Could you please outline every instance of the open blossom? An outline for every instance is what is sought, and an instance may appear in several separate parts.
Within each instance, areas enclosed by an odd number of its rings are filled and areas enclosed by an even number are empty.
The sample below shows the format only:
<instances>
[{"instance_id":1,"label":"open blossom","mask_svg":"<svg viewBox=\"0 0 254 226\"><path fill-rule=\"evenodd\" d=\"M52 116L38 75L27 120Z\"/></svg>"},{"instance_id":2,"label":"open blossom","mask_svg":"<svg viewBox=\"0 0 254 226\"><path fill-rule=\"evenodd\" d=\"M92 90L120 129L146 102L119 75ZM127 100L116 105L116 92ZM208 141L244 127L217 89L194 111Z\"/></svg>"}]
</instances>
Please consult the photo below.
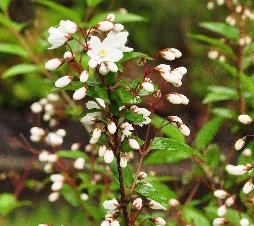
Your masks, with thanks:
<instances>
[{"instance_id":1,"label":"open blossom","mask_svg":"<svg viewBox=\"0 0 254 226\"><path fill-rule=\"evenodd\" d=\"M132 135L132 132L134 129L132 125L133 124L131 124L127 122L123 122L125 123L121 124L120 128L122 129L122 135L121 140L123 141L125 137L128 137Z\"/></svg>"}]
</instances>

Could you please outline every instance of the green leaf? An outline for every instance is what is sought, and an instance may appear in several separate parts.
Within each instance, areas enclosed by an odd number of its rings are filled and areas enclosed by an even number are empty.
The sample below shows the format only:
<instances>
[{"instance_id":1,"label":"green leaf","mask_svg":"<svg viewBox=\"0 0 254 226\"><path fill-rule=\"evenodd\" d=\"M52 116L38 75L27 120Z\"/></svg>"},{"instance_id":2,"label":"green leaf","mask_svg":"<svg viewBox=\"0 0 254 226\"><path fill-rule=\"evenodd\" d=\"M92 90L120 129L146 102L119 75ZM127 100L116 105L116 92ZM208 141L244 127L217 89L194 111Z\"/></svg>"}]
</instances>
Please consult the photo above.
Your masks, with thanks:
<instances>
[{"instance_id":1,"label":"green leaf","mask_svg":"<svg viewBox=\"0 0 254 226\"><path fill-rule=\"evenodd\" d=\"M148 198L157 202L161 204L165 207L169 206L168 205L168 200L166 196L162 194L154 187L149 186L142 184L138 184L135 190L137 193Z\"/></svg>"},{"instance_id":2,"label":"green leaf","mask_svg":"<svg viewBox=\"0 0 254 226\"><path fill-rule=\"evenodd\" d=\"M254 96L254 77L250 77L243 74L241 74L240 77L240 81L245 90L247 90L250 94L252 97L253 100Z\"/></svg>"},{"instance_id":3,"label":"green leaf","mask_svg":"<svg viewBox=\"0 0 254 226\"><path fill-rule=\"evenodd\" d=\"M16 55L24 57L28 57L28 53L26 52L24 48L19 45L6 43L0 43L0 52L10 54Z\"/></svg>"},{"instance_id":4,"label":"green leaf","mask_svg":"<svg viewBox=\"0 0 254 226\"><path fill-rule=\"evenodd\" d=\"M79 207L80 203L79 195L77 191L72 187L69 185L65 184L61 190L61 193L67 202L71 204L74 207Z\"/></svg>"},{"instance_id":5,"label":"green leaf","mask_svg":"<svg viewBox=\"0 0 254 226\"><path fill-rule=\"evenodd\" d=\"M73 151L71 150L61 150L57 152L57 156L60 157L65 158L69 158L73 159L82 158L87 159L87 155L83 152L78 150Z\"/></svg>"},{"instance_id":6,"label":"green leaf","mask_svg":"<svg viewBox=\"0 0 254 226\"><path fill-rule=\"evenodd\" d=\"M210 143L214 138L218 131L222 125L224 121L224 119L219 117L217 118L215 118L206 123L199 131L196 137L195 142L195 143L197 150L202 150L210 144Z\"/></svg>"},{"instance_id":7,"label":"green leaf","mask_svg":"<svg viewBox=\"0 0 254 226\"><path fill-rule=\"evenodd\" d=\"M184 135L181 133L177 127L170 124L167 124L169 125L163 127L161 130L162 133L164 134L168 137L172 138L180 142L184 143L185 141ZM163 126L167 120L166 120L155 114L154 114L152 118L152 125L156 128L160 128L163 122L164 122Z\"/></svg>"},{"instance_id":8,"label":"green leaf","mask_svg":"<svg viewBox=\"0 0 254 226\"><path fill-rule=\"evenodd\" d=\"M194 223L195 226L209 226L211 225L208 220L204 215L202 212L197 209L196 209L189 207L185 207L183 210L183 215L188 224Z\"/></svg>"},{"instance_id":9,"label":"green leaf","mask_svg":"<svg viewBox=\"0 0 254 226\"><path fill-rule=\"evenodd\" d=\"M189 36L194 39L204 42L212 46L217 48L219 50L225 54L229 55L233 55L234 53L230 46L229 46L222 41L222 40L214 38L209 37L204 35L198 34L190 34Z\"/></svg>"},{"instance_id":10,"label":"green leaf","mask_svg":"<svg viewBox=\"0 0 254 226\"><path fill-rule=\"evenodd\" d=\"M87 4L87 5L91 7L92 6L93 7L99 4L105 0L86 0Z\"/></svg>"},{"instance_id":11,"label":"green leaf","mask_svg":"<svg viewBox=\"0 0 254 226\"><path fill-rule=\"evenodd\" d=\"M125 110L123 114L126 119L131 122L143 122L144 120L143 115L139 114L136 113L131 110Z\"/></svg>"},{"instance_id":12,"label":"green leaf","mask_svg":"<svg viewBox=\"0 0 254 226\"><path fill-rule=\"evenodd\" d=\"M209 93L208 94L203 101L204 105L205 104L213 102L223 101L230 100L236 100L238 99L238 95L236 90L235 89L221 86L211 86L207 89L209 89Z\"/></svg>"},{"instance_id":13,"label":"green leaf","mask_svg":"<svg viewBox=\"0 0 254 226\"><path fill-rule=\"evenodd\" d=\"M228 207L225 217L232 225L235 225L240 226L240 222L241 218L237 210L229 208Z\"/></svg>"},{"instance_id":14,"label":"green leaf","mask_svg":"<svg viewBox=\"0 0 254 226\"><path fill-rule=\"evenodd\" d=\"M0 7L3 11L7 11L10 4L11 0L1 0L0 3Z\"/></svg>"},{"instance_id":15,"label":"green leaf","mask_svg":"<svg viewBox=\"0 0 254 226\"><path fill-rule=\"evenodd\" d=\"M124 53L124 57L119 61L121 62L125 62L130 60L139 58L143 58L147 60L152 60L154 59L150 57L146 54L139 52L126 52L128 53Z\"/></svg>"},{"instance_id":16,"label":"green leaf","mask_svg":"<svg viewBox=\"0 0 254 226\"><path fill-rule=\"evenodd\" d=\"M147 19L141 16L131 13L122 13L118 11L115 11L111 13L114 13L116 17L116 22L120 23L137 22L143 22L147 21ZM104 12L106 13L100 13L93 17L87 25L87 27L92 27L94 26L99 22L105 19L109 12Z\"/></svg>"},{"instance_id":17,"label":"green leaf","mask_svg":"<svg viewBox=\"0 0 254 226\"><path fill-rule=\"evenodd\" d=\"M212 108L212 113L216 115L217 116L225 118L232 119L236 118L239 115L234 111L230 110L226 108L214 108L213 110Z\"/></svg>"},{"instance_id":18,"label":"green leaf","mask_svg":"<svg viewBox=\"0 0 254 226\"><path fill-rule=\"evenodd\" d=\"M180 153L185 153L196 156L197 157L203 160L204 160L204 156L203 155L186 144L180 142L174 139L161 137L156 137L153 141L149 148L151 150L159 150L170 151L174 151L178 153L180 156Z\"/></svg>"},{"instance_id":19,"label":"green leaf","mask_svg":"<svg viewBox=\"0 0 254 226\"><path fill-rule=\"evenodd\" d=\"M46 0L33 0L33 2L43 5L57 12L65 18L68 19L72 20L76 22L80 22L81 21L81 17L82 16L78 15L77 11L73 10L62 5L56 3L52 1Z\"/></svg>"},{"instance_id":20,"label":"green leaf","mask_svg":"<svg viewBox=\"0 0 254 226\"><path fill-rule=\"evenodd\" d=\"M214 169L216 169L216 168L218 165L220 161L221 157L221 153L219 149L218 145L211 145L211 146L208 150L206 156L206 158L208 165Z\"/></svg>"},{"instance_id":21,"label":"green leaf","mask_svg":"<svg viewBox=\"0 0 254 226\"><path fill-rule=\"evenodd\" d=\"M102 99L107 103L110 103L106 88L104 87L99 86L95 86L94 88L97 94L97 98L98 97Z\"/></svg>"},{"instance_id":22,"label":"green leaf","mask_svg":"<svg viewBox=\"0 0 254 226\"><path fill-rule=\"evenodd\" d=\"M219 34L225 37L233 40L238 41L240 37L240 33L238 29L238 28L231 26L225 23L217 22L204 22L200 24L200 26L207 29L211 31Z\"/></svg>"},{"instance_id":23,"label":"green leaf","mask_svg":"<svg viewBox=\"0 0 254 226\"><path fill-rule=\"evenodd\" d=\"M13 66L7 70L2 74L2 78L7 78L17 76L15 75L26 74L40 71L39 67L37 65L31 64L18 64Z\"/></svg>"},{"instance_id":24,"label":"green leaf","mask_svg":"<svg viewBox=\"0 0 254 226\"><path fill-rule=\"evenodd\" d=\"M235 78L238 76L238 69L231 65L227 63L221 63L221 64L230 74L231 75Z\"/></svg>"},{"instance_id":25,"label":"green leaf","mask_svg":"<svg viewBox=\"0 0 254 226\"><path fill-rule=\"evenodd\" d=\"M132 176L134 175L132 170L128 167L124 168L122 168L122 172L124 181L124 184L128 187L130 187L132 185L134 177ZM117 164L116 160L115 160L109 165L111 169L111 170L116 181L119 182L119 180Z\"/></svg>"},{"instance_id":26,"label":"green leaf","mask_svg":"<svg viewBox=\"0 0 254 226\"><path fill-rule=\"evenodd\" d=\"M5 14L0 13L0 24L11 30L15 29L15 30L19 31L23 29L25 25L26 24L19 24L13 21L4 15Z\"/></svg>"}]
</instances>

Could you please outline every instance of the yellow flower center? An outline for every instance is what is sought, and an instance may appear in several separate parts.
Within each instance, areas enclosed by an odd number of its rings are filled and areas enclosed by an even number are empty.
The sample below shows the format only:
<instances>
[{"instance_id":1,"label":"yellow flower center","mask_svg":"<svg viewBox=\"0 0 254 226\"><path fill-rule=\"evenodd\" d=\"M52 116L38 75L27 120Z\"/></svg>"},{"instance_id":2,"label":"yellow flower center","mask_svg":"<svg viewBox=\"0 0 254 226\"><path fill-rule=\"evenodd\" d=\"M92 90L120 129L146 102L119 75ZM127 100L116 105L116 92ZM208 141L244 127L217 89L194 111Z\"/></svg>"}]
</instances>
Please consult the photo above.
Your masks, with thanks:
<instances>
[{"instance_id":1,"label":"yellow flower center","mask_svg":"<svg viewBox=\"0 0 254 226\"><path fill-rule=\"evenodd\" d=\"M107 55L107 51L106 50L102 48L103 49L100 49L99 53L100 57L103 57Z\"/></svg>"}]
</instances>

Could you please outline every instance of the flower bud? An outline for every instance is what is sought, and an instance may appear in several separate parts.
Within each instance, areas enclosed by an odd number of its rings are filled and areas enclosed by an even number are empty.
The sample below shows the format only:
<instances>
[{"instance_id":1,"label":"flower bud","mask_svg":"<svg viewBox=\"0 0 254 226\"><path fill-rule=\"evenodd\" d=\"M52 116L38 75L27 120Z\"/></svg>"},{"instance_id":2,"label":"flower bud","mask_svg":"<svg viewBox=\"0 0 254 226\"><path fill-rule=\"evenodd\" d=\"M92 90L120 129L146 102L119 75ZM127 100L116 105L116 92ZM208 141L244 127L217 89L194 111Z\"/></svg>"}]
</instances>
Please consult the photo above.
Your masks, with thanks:
<instances>
[{"instance_id":1,"label":"flower bud","mask_svg":"<svg viewBox=\"0 0 254 226\"><path fill-rule=\"evenodd\" d=\"M249 167L248 167L244 165L236 165L238 166L230 165L230 164L226 166L226 170L229 174L237 176L243 175L249 171Z\"/></svg>"},{"instance_id":2,"label":"flower bud","mask_svg":"<svg viewBox=\"0 0 254 226\"><path fill-rule=\"evenodd\" d=\"M38 113L42 112L43 109L40 103L37 102L33 103L30 107L31 111L34 113Z\"/></svg>"},{"instance_id":3,"label":"flower bud","mask_svg":"<svg viewBox=\"0 0 254 226\"><path fill-rule=\"evenodd\" d=\"M208 52L208 58L209 58L213 60L217 59L219 56L219 52L216 50L212 50Z\"/></svg>"},{"instance_id":4,"label":"flower bud","mask_svg":"<svg viewBox=\"0 0 254 226\"><path fill-rule=\"evenodd\" d=\"M71 145L71 149L72 151L79 150L81 145L79 144L81 143L74 143Z\"/></svg>"},{"instance_id":5,"label":"flower bud","mask_svg":"<svg viewBox=\"0 0 254 226\"><path fill-rule=\"evenodd\" d=\"M58 129L56 132L56 134L62 137L65 137L66 135L66 130L64 129Z\"/></svg>"},{"instance_id":6,"label":"flower bud","mask_svg":"<svg viewBox=\"0 0 254 226\"><path fill-rule=\"evenodd\" d=\"M106 66L108 70L114 73L116 73L118 70L118 65L117 67L116 63L112 62L106 62Z\"/></svg>"},{"instance_id":7,"label":"flower bud","mask_svg":"<svg viewBox=\"0 0 254 226\"><path fill-rule=\"evenodd\" d=\"M80 199L83 201L87 201L89 198L88 194L84 193L83 193L80 195Z\"/></svg>"},{"instance_id":8,"label":"flower bud","mask_svg":"<svg viewBox=\"0 0 254 226\"><path fill-rule=\"evenodd\" d=\"M109 71L110 71L108 67L106 67L105 63L102 62L99 68L99 72L101 75L105 75L109 73Z\"/></svg>"},{"instance_id":9,"label":"flower bud","mask_svg":"<svg viewBox=\"0 0 254 226\"><path fill-rule=\"evenodd\" d=\"M118 24L115 24L113 29L117 32L120 32L124 30L124 26L122 24L116 23Z\"/></svg>"},{"instance_id":10,"label":"flower bud","mask_svg":"<svg viewBox=\"0 0 254 226\"><path fill-rule=\"evenodd\" d=\"M147 173L141 171L141 173L140 171L137 178L140 180L142 180L145 179L147 177Z\"/></svg>"},{"instance_id":11,"label":"flower bud","mask_svg":"<svg viewBox=\"0 0 254 226\"><path fill-rule=\"evenodd\" d=\"M115 18L115 14L111 13L107 15L106 20L111 21L109 22L114 22Z\"/></svg>"},{"instance_id":12,"label":"flower bud","mask_svg":"<svg viewBox=\"0 0 254 226\"><path fill-rule=\"evenodd\" d=\"M48 196L49 203L50 202L54 202L58 200L60 195L59 194L58 192L54 192L52 193Z\"/></svg>"},{"instance_id":13,"label":"flower bud","mask_svg":"<svg viewBox=\"0 0 254 226\"><path fill-rule=\"evenodd\" d=\"M39 157L39 161L43 162L47 162L48 160L49 152L47 151L42 151L39 155L38 159Z\"/></svg>"},{"instance_id":14,"label":"flower bud","mask_svg":"<svg viewBox=\"0 0 254 226\"><path fill-rule=\"evenodd\" d=\"M56 69L62 64L62 60L61 60L57 58L53 58L55 59L48 60L45 65L45 69L48 70L54 70Z\"/></svg>"},{"instance_id":15,"label":"flower bud","mask_svg":"<svg viewBox=\"0 0 254 226\"><path fill-rule=\"evenodd\" d=\"M154 85L150 82L143 82L142 85L143 89L148 92L153 92L154 90Z\"/></svg>"},{"instance_id":16,"label":"flower bud","mask_svg":"<svg viewBox=\"0 0 254 226\"><path fill-rule=\"evenodd\" d=\"M166 49L165 49L160 52L162 57L167 60L171 61L177 59L175 58L180 58L182 55L182 53L178 50L174 48L168 48Z\"/></svg>"},{"instance_id":17,"label":"flower bud","mask_svg":"<svg viewBox=\"0 0 254 226\"><path fill-rule=\"evenodd\" d=\"M74 57L70 51L66 51L63 56L65 60L70 61L71 61Z\"/></svg>"},{"instance_id":18,"label":"flower bud","mask_svg":"<svg viewBox=\"0 0 254 226\"><path fill-rule=\"evenodd\" d=\"M235 150L237 150L237 151L241 149L243 149L241 148L245 145L246 139L246 137L244 137L240 138L240 139L236 141L235 146Z\"/></svg>"},{"instance_id":19,"label":"flower bud","mask_svg":"<svg viewBox=\"0 0 254 226\"><path fill-rule=\"evenodd\" d=\"M136 150L140 149L140 145L139 144L135 139L129 139L128 144L129 142L130 147L135 150Z\"/></svg>"},{"instance_id":20,"label":"flower bud","mask_svg":"<svg viewBox=\"0 0 254 226\"><path fill-rule=\"evenodd\" d=\"M43 169L45 173L50 174L53 172L53 168L52 163L49 163L45 164Z\"/></svg>"},{"instance_id":21,"label":"flower bud","mask_svg":"<svg viewBox=\"0 0 254 226\"><path fill-rule=\"evenodd\" d=\"M127 167L128 161L128 160L127 156L123 156L122 158L121 156L120 163L121 168L123 168Z\"/></svg>"},{"instance_id":22,"label":"flower bud","mask_svg":"<svg viewBox=\"0 0 254 226\"><path fill-rule=\"evenodd\" d=\"M51 146L57 146L62 145L63 141L63 138L55 133L52 132L48 133L48 134L45 139L46 143Z\"/></svg>"},{"instance_id":23,"label":"flower bud","mask_svg":"<svg viewBox=\"0 0 254 226\"><path fill-rule=\"evenodd\" d=\"M103 145L99 147L98 154L100 157L103 157L107 149L105 145Z\"/></svg>"},{"instance_id":24,"label":"flower bud","mask_svg":"<svg viewBox=\"0 0 254 226\"><path fill-rule=\"evenodd\" d=\"M86 96L87 90L85 87L82 87L80 88L74 92L73 97L74 100L80 100L84 98Z\"/></svg>"},{"instance_id":25,"label":"flower bud","mask_svg":"<svg viewBox=\"0 0 254 226\"><path fill-rule=\"evenodd\" d=\"M226 199L224 198L228 197L229 194L225 191L220 189L219 190L215 190L214 192L214 196L220 199Z\"/></svg>"},{"instance_id":26,"label":"flower bud","mask_svg":"<svg viewBox=\"0 0 254 226\"><path fill-rule=\"evenodd\" d=\"M51 190L54 191L59 191L63 186L63 181L57 181L53 183L51 187Z\"/></svg>"},{"instance_id":27,"label":"flower bud","mask_svg":"<svg viewBox=\"0 0 254 226\"><path fill-rule=\"evenodd\" d=\"M69 20L61 20L59 24L59 25L58 29L62 32L69 34L72 34L76 32L77 30L77 26L73 21Z\"/></svg>"},{"instance_id":28,"label":"flower bud","mask_svg":"<svg viewBox=\"0 0 254 226\"><path fill-rule=\"evenodd\" d=\"M240 225L243 226L249 226L250 224L249 220L246 218L242 218L240 221Z\"/></svg>"},{"instance_id":29,"label":"flower bud","mask_svg":"<svg viewBox=\"0 0 254 226\"><path fill-rule=\"evenodd\" d=\"M249 180L244 184L243 189L243 193L248 194L252 191L253 191L254 187L253 182L252 184L252 179Z\"/></svg>"},{"instance_id":30,"label":"flower bud","mask_svg":"<svg viewBox=\"0 0 254 226\"><path fill-rule=\"evenodd\" d=\"M223 218L219 217L221 218L215 218L212 223L213 225L214 226L219 226L224 225L227 221Z\"/></svg>"},{"instance_id":31,"label":"flower bud","mask_svg":"<svg viewBox=\"0 0 254 226\"><path fill-rule=\"evenodd\" d=\"M62 88L70 84L72 80L72 77L67 75L65 76L64 76L60 78L55 82L55 86L58 88Z\"/></svg>"},{"instance_id":32,"label":"flower bud","mask_svg":"<svg viewBox=\"0 0 254 226\"><path fill-rule=\"evenodd\" d=\"M228 198L227 198L225 202L226 206L230 207L231 206L235 203L235 196L233 195L231 196Z\"/></svg>"},{"instance_id":33,"label":"flower bud","mask_svg":"<svg viewBox=\"0 0 254 226\"><path fill-rule=\"evenodd\" d=\"M49 163L53 163L57 161L58 160L58 156L55 154L51 154L49 155L48 156L48 161Z\"/></svg>"},{"instance_id":34,"label":"flower bud","mask_svg":"<svg viewBox=\"0 0 254 226\"><path fill-rule=\"evenodd\" d=\"M179 129L184 136L189 136L190 134L190 129L184 124L180 124Z\"/></svg>"},{"instance_id":35,"label":"flower bud","mask_svg":"<svg viewBox=\"0 0 254 226\"><path fill-rule=\"evenodd\" d=\"M110 122L109 123L107 127L110 134L115 134L115 133L117 129L116 124L112 121Z\"/></svg>"},{"instance_id":36,"label":"flower bud","mask_svg":"<svg viewBox=\"0 0 254 226\"><path fill-rule=\"evenodd\" d=\"M135 208L136 210L140 210L142 208L143 202L141 198L136 198L133 202L132 204L134 209Z\"/></svg>"},{"instance_id":37,"label":"flower bud","mask_svg":"<svg viewBox=\"0 0 254 226\"><path fill-rule=\"evenodd\" d=\"M50 177L50 179L52 182L63 181L64 181L64 176L60 174L52 174Z\"/></svg>"},{"instance_id":38,"label":"flower bud","mask_svg":"<svg viewBox=\"0 0 254 226\"><path fill-rule=\"evenodd\" d=\"M178 95L180 94L173 93L171 93L167 95L167 98L170 103L175 104L181 104L182 102L182 98Z\"/></svg>"},{"instance_id":39,"label":"flower bud","mask_svg":"<svg viewBox=\"0 0 254 226\"><path fill-rule=\"evenodd\" d=\"M219 217L222 217L226 214L227 210L226 205L222 205L222 206L218 208L217 213Z\"/></svg>"},{"instance_id":40,"label":"flower bud","mask_svg":"<svg viewBox=\"0 0 254 226\"><path fill-rule=\"evenodd\" d=\"M166 208L164 206L157 202L153 200L151 200L148 205L150 205L148 206L152 209L159 210L166 210Z\"/></svg>"},{"instance_id":41,"label":"flower bud","mask_svg":"<svg viewBox=\"0 0 254 226\"><path fill-rule=\"evenodd\" d=\"M89 73L85 70L81 72L80 77L80 82L85 83L88 79L89 77Z\"/></svg>"},{"instance_id":42,"label":"flower bud","mask_svg":"<svg viewBox=\"0 0 254 226\"><path fill-rule=\"evenodd\" d=\"M92 136L90 140L90 144L94 144L97 143L97 142L99 139L101 135L101 131L102 133L101 129L97 128L95 128L95 130L93 132Z\"/></svg>"},{"instance_id":43,"label":"flower bud","mask_svg":"<svg viewBox=\"0 0 254 226\"><path fill-rule=\"evenodd\" d=\"M179 206L180 204L178 200L176 199L172 199L174 198L170 199L168 203L169 205L169 207L171 207L175 208Z\"/></svg>"},{"instance_id":44,"label":"flower bud","mask_svg":"<svg viewBox=\"0 0 254 226\"><path fill-rule=\"evenodd\" d=\"M104 159L105 163L110 164L114 159L114 154L112 150L107 149L104 154Z\"/></svg>"},{"instance_id":45,"label":"flower bud","mask_svg":"<svg viewBox=\"0 0 254 226\"><path fill-rule=\"evenodd\" d=\"M115 199L111 199L113 200L105 200L103 203L103 207L108 210L115 210L119 208L120 206L117 200Z\"/></svg>"},{"instance_id":46,"label":"flower bud","mask_svg":"<svg viewBox=\"0 0 254 226\"><path fill-rule=\"evenodd\" d=\"M249 157L252 155L252 150L248 148L245 148L242 153L244 156Z\"/></svg>"},{"instance_id":47,"label":"flower bud","mask_svg":"<svg viewBox=\"0 0 254 226\"><path fill-rule=\"evenodd\" d=\"M152 221L153 223L154 221L155 225L161 226L165 226L166 224L166 222L163 218L159 217L155 217L157 218L153 218Z\"/></svg>"},{"instance_id":48,"label":"flower bud","mask_svg":"<svg viewBox=\"0 0 254 226\"><path fill-rule=\"evenodd\" d=\"M85 160L81 157L79 158L78 158L75 160L73 165L74 167L75 168L79 170L83 170L85 165Z\"/></svg>"},{"instance_id":49,"label":"flower bud","mask_svg":"<svg viewBox=\"0 0 254 226\"><path fill-rule=\"evenodd\" d=\"M103 22L99 22L97 25L97 27L100 31L105 32L112 30L114 26L113 23L112 23L109 21L102 21Z\"/></svg>"},{"instance_id":50,"label":"flower bud","mask_svg":"<svg viewBox=\"0 0 254 226\"><path fill-rule=\"evenodd\" d=\"M163 64L161 64L157 66L153 69L155 70L161 72L159 73L164 73L172 71L171 70L171 66L169 65Z\"/></svg>"},{"instance_id":51,"label":"flower bud","mask_svg":"<svg viewBox=\"0 0 254 226\"><path fill-rule=\"evenodd\" d=\"M239 121L244 124L251 124L253 120L252 119L249 115L239 115L238 118Z\"/></svg>"}]
</instances>

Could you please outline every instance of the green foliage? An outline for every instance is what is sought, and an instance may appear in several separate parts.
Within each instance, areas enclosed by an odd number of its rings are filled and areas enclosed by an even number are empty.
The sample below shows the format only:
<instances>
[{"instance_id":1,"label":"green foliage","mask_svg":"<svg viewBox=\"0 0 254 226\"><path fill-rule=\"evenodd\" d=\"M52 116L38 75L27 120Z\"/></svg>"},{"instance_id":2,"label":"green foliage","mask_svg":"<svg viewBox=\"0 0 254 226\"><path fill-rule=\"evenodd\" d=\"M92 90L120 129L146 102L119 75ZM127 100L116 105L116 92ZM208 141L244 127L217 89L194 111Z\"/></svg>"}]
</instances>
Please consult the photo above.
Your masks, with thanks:
<instances>
[{"instance_id":1,"label":"green foliage","mask_svg":"<svg viewBox=\"0 0 254 226\"><path fill-rule=\"evenodd\" d=\"M86 0L88 6L93 7L94 7L104 1L105 0Z\"/></svg>"},{"instance_id":2,"label":"green foliage","mask_svg":"<svg viewBox=\"0 0 254 226\"><path fill-rule=\"evenodd\" d=\"M224 121L224 119L222 118L215 118L211 120L204 125L197 134L196 136L195 143L197 150L202 150L207 147L213 139L222 125Z\"/></svg>"},{"instance_id":3,"label":"green foliage","mask_svg":"<svg viewBox=\"0 0 254 226\"><path fill-rule=\"evenodd\" d=\"M238 29L236 27L228 25L229 24L218 22L204 22L200 24L201 27L206 28L206 29L219 34L225 37L233 40L238 41L240 37L240 33Z\"/></svg>"},{"instance_id":4,"label":"green foliage","mask_svg":"<svg viewBox=\"0 0 254 226\"><path fill-rule=\"evenodd\" d=\"M11 2L11 0L1 0L0 3L0 9L3 11L7 11L9 6Z\"/></svg>"},{"instance_id":5,"label":"green foliage","mask_svg":"<svg viewBox=\"0 0 254 226\"><path fill-rule=\"evenodd\" d=\"M202 212L197 209L190 207L185 207L183 210L183 215L187 223L194 223L195 225L196 226L209 226L211 225L207 219L203 214Z\"/></svg>"},{"instance_id":6,"label":"green foliage","mask_svg":"<svg viewBox=\"0 0 254 226\"><path fill-rule=\"evenodd\" d=\"M82 158L87 159L87 155L83 152L78 150L73 151L71 150L61 150L57 152L57 156L60 157L65 158L69 158L73 159Z\"/></svg>"},{"instance_id":7,"label":"green foliage","mask_svg":"<svg viewBox=\"0 0 254 226\"><path fill-rule=\"evenodd\" d=\"M3 53L11 54L21 56L27 58L28 56L28 55L24 48L19 45L15 44L7 43L0 43L0 52Z\"/></svg>"},{"instance_id":8,"label":"green foliage","mask_svg":"<svg viewBox=\"0 0 254 226\"><path fill-rule=\"evenodd\" d=\"M6 71L2 74L2 78L8 78L16 76L22 74L27 74L37 72L41 71L39 70L41 69L37 66L33 64L19 64L15 65L11 67Z\"/></svg>"}]
</instances>

